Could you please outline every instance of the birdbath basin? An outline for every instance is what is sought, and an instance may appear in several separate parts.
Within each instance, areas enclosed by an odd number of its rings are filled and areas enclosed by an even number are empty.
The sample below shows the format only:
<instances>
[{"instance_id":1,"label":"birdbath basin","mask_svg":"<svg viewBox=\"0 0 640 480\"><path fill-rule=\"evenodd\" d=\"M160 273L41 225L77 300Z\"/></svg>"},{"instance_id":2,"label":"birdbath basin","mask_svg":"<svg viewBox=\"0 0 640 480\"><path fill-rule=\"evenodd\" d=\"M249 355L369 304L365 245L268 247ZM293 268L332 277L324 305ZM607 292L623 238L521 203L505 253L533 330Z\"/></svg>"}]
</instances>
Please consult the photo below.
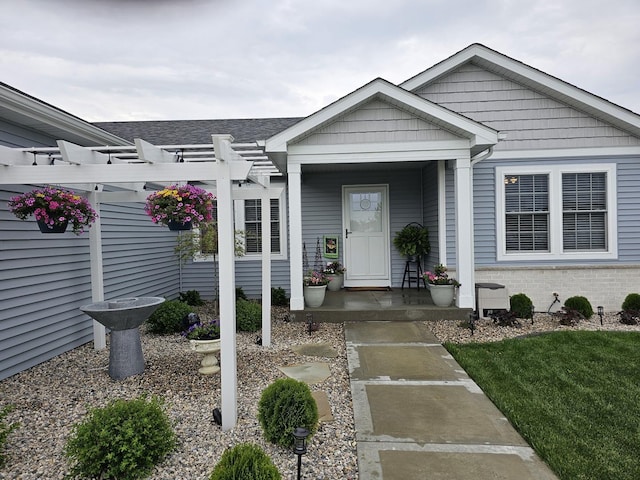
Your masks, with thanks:
<instances>
[{"instance_id":1,"label":"birdbath basin","mask_svg":"<svg viewBox=\"0 0 640 480\"><path fill-rule=\"evenodd\" d=\"M144 372L144 359L142 351L139 329L138 327L166 300L161 297L130 297L113 300L98 302L82 306L80 310L88 315L111 331L109 366L109 375L114 379L118 380Z\"/></svg>"}]
</instances>

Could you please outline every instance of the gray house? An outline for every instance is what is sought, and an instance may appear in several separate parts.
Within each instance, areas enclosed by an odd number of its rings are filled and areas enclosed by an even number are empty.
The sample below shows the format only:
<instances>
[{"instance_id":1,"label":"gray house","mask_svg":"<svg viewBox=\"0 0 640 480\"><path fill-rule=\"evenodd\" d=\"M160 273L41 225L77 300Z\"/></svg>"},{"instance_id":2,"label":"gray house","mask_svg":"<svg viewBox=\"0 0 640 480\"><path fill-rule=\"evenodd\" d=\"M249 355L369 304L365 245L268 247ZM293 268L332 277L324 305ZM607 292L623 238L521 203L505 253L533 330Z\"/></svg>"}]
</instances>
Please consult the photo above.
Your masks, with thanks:
<instances>
[{"instance_id":1,"label":"gray house","mask_svg":"<svg viewBox=\"0 0 640 480\"><path fill-rule=\"evenodd\" d=\"M462 283L457 299L458 307L475 307L475 282L499 282L511 293L526 292L539 310L546 310L557 292L561 300L580 293L607 310L618 310L626 293L640 292L640 223L638 186L640 179L640 115L476 43L397 86L378 78L306 118L236 120L88 123L4 85L0 92L0 144L12 147L52 146L60 138L81 145L124 145L138 138L159 146L208 143L212 133L230 133L237 143L256 145L280 173L270 180L277 187L271 199L272 284L290 291L292 310L303 310L302 280L305 251L312 262L316 243L326 235L338 237L339 260L346 265L345 287L400 287L406 262L391 245L395 233L412 221L429 227L432 249L424 269L443 262ZM26 222L17 221L6 209L9 196L30 189L25 185L0 185L0 379L91 340L91 322L78 312L78 306L91 300L87 238L77 237L45 239ZM176 295L179 290L196 289L209 296L212 258L202 255L181 268L173 255L174 235L150 223L136 204L102 203L105 295ZM260 295L260 246L247 244L247 255L236 259L236 283L252 296ZM233 204L236 229L256 230L260 212L252 184L244 184L245 194ZM0 173L11 164L0 156Z\"/></svg>"}]
</instances>

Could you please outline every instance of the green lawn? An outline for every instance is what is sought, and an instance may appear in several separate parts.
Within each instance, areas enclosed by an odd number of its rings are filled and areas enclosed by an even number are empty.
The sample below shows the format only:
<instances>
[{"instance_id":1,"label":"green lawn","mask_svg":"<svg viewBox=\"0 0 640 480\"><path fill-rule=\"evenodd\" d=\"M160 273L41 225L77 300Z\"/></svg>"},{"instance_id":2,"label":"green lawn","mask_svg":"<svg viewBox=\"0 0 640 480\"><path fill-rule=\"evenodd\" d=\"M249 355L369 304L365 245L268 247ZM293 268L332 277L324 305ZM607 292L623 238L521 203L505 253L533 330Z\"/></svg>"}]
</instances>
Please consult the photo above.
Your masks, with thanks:
<instances>
[{"instance_id":1,"label":"green lawn","mask_svg":"<svg viewBox=\"0 0 640 480\"><path fill-rule=\"evenodd\" d=\"M449 343L445 345L455 358L562 480L594 479L601 480L640 480L640 332L600 332L572 331L553 333L492 343L462 345Z\"/></svg>"}]
</instances>

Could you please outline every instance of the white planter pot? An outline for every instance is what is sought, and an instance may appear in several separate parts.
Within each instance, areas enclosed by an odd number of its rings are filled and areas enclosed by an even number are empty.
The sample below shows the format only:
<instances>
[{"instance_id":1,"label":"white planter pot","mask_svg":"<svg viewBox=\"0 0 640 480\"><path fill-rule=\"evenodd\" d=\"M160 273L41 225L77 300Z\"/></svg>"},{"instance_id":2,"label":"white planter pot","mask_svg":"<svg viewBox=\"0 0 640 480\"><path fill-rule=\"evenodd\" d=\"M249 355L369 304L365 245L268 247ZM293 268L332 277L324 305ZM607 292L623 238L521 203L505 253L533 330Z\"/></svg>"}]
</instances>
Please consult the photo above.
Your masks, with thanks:
<instances>
[{"instance_id":1,"label":"white planter pot","mask_svg":"<svg viewBox=\"0 0 640 480\"><path fill-rule=\"evenodd\" d=\"M220 370L216 356L216 353L220 351L221 345L220 346L221 339L217 339L215 340L189 340L191 349L197 353L202 353L204 356L201 362L201 368L199 369L199 373L207 375L218 373Z\"/></svg>"},{"instance_id":2,"label":"white planter pot","mask_svg":"<svg viewBox=\"0 0 640 480\"><path fill-rule=\"evenodd\" d=\"M327 288L330 291L338 291L342 288L344 279L344 275L342 274L329 274L328 273L327 278L329 281Z\"/></svg>"},{"instance_id":3,"label":"white planter pot","mask_svg":"<svg viewBox=\"0 0 640 480\"><path fill-rule=\"evenodd\" d=\"M321 286L304 286L304 300L307 307L313 308L320 307L323 303L326 291L327 285L323 285Z\"/></svg>"},{"instance_id":4,"label":"white planter pot","mask_svg":"<svg viewBox=\"0 0 640 480\"><path fill-rule=\"evenodd\" d=\"M436 306L443 307L447 307L451 305L453 301L455 293L455 286L451 285L437 285L429 284L429 288L430 292L433 302Z\"/></svg>"}]
</instances>

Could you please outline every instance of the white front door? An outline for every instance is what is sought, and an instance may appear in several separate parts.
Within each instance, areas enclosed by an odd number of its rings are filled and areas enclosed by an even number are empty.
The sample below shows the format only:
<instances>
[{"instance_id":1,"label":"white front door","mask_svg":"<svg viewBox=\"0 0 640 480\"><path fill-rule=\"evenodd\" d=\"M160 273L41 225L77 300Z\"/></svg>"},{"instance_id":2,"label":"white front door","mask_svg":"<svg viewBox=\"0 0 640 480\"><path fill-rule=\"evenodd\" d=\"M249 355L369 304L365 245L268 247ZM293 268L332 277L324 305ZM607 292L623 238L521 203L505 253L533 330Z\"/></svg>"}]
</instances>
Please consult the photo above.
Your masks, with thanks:
<instances>
[{"instance_id":1,"label":"white front door","mask_svg":"<svg viewBox=\"0 0 640 480\"><path fill-rule=\"evenodd\" d=\"M390 286L390 265L388 185L359 185L357 186L343 186L343 231L344 261L346 269L344 280L345 287L370 286Z\"/></svg>"}]
</instances>

